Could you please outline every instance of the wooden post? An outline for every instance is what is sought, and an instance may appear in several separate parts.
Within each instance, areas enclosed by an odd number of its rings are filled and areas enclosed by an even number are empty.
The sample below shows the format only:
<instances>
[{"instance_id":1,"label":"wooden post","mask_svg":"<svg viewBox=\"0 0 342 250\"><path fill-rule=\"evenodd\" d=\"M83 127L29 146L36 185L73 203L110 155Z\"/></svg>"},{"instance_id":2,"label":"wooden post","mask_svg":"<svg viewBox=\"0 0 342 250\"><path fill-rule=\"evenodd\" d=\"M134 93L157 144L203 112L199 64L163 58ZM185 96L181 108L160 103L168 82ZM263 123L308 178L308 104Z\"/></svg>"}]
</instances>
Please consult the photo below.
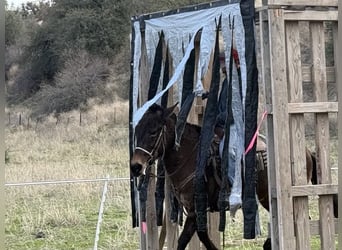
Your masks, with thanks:
<instances>
[{"instance_id":1,"label":"wooden post","mask_svg":"<svg viewBox=\"0 0 342 250\"><path fill-rule=\"evenodd\" d=\"M336 55L337 60L335 62L337 70L336 71L342 70L342 66L341 68L342 62L342 50L340 46L338 50L337 49L337 44L341 44L342 44L342 1L339 1L338 7L339 11L338 20L340 24L339 26L338 24L338 43L336 38L336 49L334 52ZM340 174L342 163L342 148L341 146L339 147L338 158L338 163L340 168L339 171L338 177L339 186L338 190L342 195L342 175ZM338 97L342 97L342 78L341 73L337 75L336 76L336 81L338 88ZM338 128L342 128L342 102L341 98L340 98L338 104L338 108L341 112L338 112ZM338 226L339 238L339 246L341 246L342 244L342 220L340 215ZM342 129L340 129L338 129L338 144L342 145ZM342 206L342 200L341 195L338 201L338 207L341 208Z\"/></svg>"},{"instance_id":2,"label":"wooden post","mask_svg":"<svg viewBox=\"0 0 342 250\"><path fill-rule=\"evenodd\" d=\"M138 202L139 204L139 224L140 222L139 226L140 240L140 250L146 250L147 248L147 237L145 232L143 232L141 217L142 211L142 207L140 206L140 202Z\"/></svg>"},{"instance_id":3,"label":"wooden post","mask_svg":"<svg viewBox=\"0 0 342 250\"><path fill-rule=\"evenodd\" d=\"M23 125L22 124L22 121L21 112L19 115L19 126Z\"/></svg>"},{"instance_id":4,"label":"wooden post","mask_svg":"<svg viewBox=\"0 0 342 250\"><path fill-rule=\"evenodd\" d=\"M35 130L37 130L39 119L37 117L36 122Z\"/></svg>"},{"instance_id":5,"label":"wooden post","mask_svg":"<svg viewBox=\"0 0 342 250\"><path fill-rule=\"evenodd\" d=\"M305 0L268 0L268 4L270 5L287 6L291 5L308 6L306 5L315 6L337 6L338 0L309 0L311 1Z\"/></svg>"},{"instance_id":6,"label":"wooden post","mask_svg":"<svg viewBox=\"0 0 342 250\"><path fill-rule=\"evenodd\" d=\"M265 95L265 106L269 114L267 117L267 124L266 128L267 138L268 166L275 166L274 138L273 135L274 130L273 125L272 102L272 94L271 71L270 48L269 22L268 20L268 12L269 11L265 10L260 12L260 35L262 71L262 75L264 91ZM272 248L279 249L278 214L277 212L278 208L277 199L272 196L276 193L277 186L276 181L276 172L274 168L268 168L269 198L270 215L269 217L271 222L269 229L269 237L271 237L272 244Z\"/></svg>"},{"instance_id":7,"label":"wooden post","mask_svg":"<svg viewBox=\"0 0 342 250\"><path fill-rule=\"evenodd\" d=\"M293 202L291 192L291 172L290 153L289 126L288 121L289 117L287 109L288 101L286 67L285 30L284 17L284 9L268 9L270 40L271 80L272 93L273 131L272 137L277 139L273 139L274 151L274 167L277 187L271 185L271 199L277 199L277 206L279 242L279 249L295 249L295 240L293 224ZM272 192L275 187L276 193Z\"/></svg>"},{"instance_id":8,"label":"wooden post","mask_svg":"<svg viewBox=\"0 0 342 250\"><path fill-rule=\"evenodd\" d=\"M139 106L143 105L147 100L149 87L149 80L150 75L149 70L149 66L146 48L145 39L145 33L142 33L142 39L141 37L142 42L141 49L141 60L140 64L139 87L139 101L138 99ZM153 67L153 66L154 65L150 66Z\"/></svg>"},{"instance_id":9,"label":"wooden post","mask_svg":"<svg viewBox=\"0 0 342 250\"><path fill-rule=\"evenodd\" d=\"M167 249L171 250L172 249L177 249L179 233L179 229L177 223L172 223L170 220L170 210L171 206L170 202L169 195L171 191L170 180L166 176L165 181L165 215L166 219L165 223L166 223L167 243Z\"/></svg>"},{"instance_id":10,"label":"wooden post","mask_svg":"<svg viewBox=\"0 0 342 250\"><path fill-rule=\"evenodd\" d=\"M116 124L117 120L117 109L115 105L114 108L114 112L113 116L114 120L114 124Z\"/></svg>"},{"instance_id":11,"label":"wooden post","mask_svg":"<svg viewBox=\"0 0 342 250\"><path fill-rule=\"evenodd\" d=\"M314 97L316 102L323 102L327 101L328 94L327 91L327 85L325 67L325 40L323 22L310 22L310 26L312 46L313 70L312 75L314 86ZM329 120L328 113L317 113L315 116L316 150L317 160L317 168L319 183L326 184L331 183L331 174L329 164ZM333 219L333 213L332 196L322 195L319 199L320 223L321 249L335 249L334 235L335 233Z\"/></svg>"},{"instance_id":12,"label":"wooden post","mask_svg":"<svg viewBox=\"0 0 342 250\"><path fill-rule=\"evenodd\" d=\"M287 21L286 25L287 59L287 64L289 97L289 102L302 103L303 99L302 77L301 70L301 64L300 41L298 21ZM305 151L306 149L305 142L304 113L290 115L290 130L291 160L293 185L307 185L307 180L306 162ZM310 249L310 231L309 216L308 197L306 196L294 198L293 205L295 224L294 223L296 238L296 249Z\"/></svg>"},{"instance_id":13,"label":"wooden post","mask_svg":"<svg viewBox=\"0 0 342 250\"><path fill-rule=\"evenodd\" d=\"M149 182L147 191L146 212L147 235L147 249L150 250L159 250L159 246L158 231L156 217L155 193L156 187L156 182L155 178L149 178ZM155 174L155 167L154 164L151 168L151 173Z\"/></svg>"}]
</instances>

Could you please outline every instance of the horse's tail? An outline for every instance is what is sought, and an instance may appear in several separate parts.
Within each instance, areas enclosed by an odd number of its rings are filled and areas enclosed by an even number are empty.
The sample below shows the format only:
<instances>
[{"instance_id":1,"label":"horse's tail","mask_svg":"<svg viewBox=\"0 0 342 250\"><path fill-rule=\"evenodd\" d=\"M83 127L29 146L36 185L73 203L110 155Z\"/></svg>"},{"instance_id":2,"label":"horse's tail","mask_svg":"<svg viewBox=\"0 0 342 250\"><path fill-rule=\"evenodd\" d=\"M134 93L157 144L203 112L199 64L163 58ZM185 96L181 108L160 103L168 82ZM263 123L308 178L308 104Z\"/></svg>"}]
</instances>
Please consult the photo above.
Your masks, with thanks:
<instances>
[{"instance_id":1,"label":"horse's tail","mask_svg":"<svg viewBox=\"0 0 342 250\"><path fill-rule=\"evenodd\" d=\"M317 161L316 154L312 152L310 152L311 157L312 161L312 174L311 181L313 185L317 185L318 184L317 169Z\"/></svg>"}]
</instances>

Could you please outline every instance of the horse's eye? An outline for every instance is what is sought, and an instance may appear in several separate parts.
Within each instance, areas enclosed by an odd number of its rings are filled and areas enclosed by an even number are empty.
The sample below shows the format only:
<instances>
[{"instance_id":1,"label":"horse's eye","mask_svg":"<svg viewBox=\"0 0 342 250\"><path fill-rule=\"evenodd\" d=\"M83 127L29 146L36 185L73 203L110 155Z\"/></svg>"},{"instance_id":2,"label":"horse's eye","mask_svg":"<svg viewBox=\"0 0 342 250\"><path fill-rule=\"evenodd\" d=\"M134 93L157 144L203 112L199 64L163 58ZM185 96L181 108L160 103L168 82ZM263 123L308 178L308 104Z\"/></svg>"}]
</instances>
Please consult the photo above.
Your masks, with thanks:
<instances>
[{"instance_id":1,"label":"horse's eye","mask_svg":"<svg viewBox=\"0 0 342 250\"><path fill-rule=\"evenodd\" d=\"M160 131L159 127L158 129L156 129L150 130L150 136L153 137L157 137L159 135Z\"/></svg>"},{"instance_id":2,"label":"horse's eye","mask_svg":"<svg viewBox=\"0 0 342 250\"><path fill-rule=\"evenodd\" d=\"M158 135L158 131L153 131L155 132L151 132L150 136L152 137L156 137Z\"/></svg>"}]
</instances>

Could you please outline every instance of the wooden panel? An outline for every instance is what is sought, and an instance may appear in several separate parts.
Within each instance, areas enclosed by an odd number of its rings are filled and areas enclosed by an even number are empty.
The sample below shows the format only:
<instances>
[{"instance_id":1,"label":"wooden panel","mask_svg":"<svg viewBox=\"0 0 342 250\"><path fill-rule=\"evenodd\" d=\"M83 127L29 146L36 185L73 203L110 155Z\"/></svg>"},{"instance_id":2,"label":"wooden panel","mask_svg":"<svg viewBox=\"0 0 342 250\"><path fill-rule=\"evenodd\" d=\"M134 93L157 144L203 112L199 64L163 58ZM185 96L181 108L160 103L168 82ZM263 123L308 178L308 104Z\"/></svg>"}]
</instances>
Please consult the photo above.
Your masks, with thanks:
<instances>
[{"instance_id":1,"label":"wooden panel","mask_svg":"<svg viewBox=\"0 0 342 250\"><path fill-rule=\"evenodd\" d=\"M310 26L312 46L313 70L314 95L315 101L322 102L327 102L327 86L325 70L325 40L323 22L311 22ZM326 184L331 184L331 176L329 164L329 121L327 113L320 113L315 115L316 141L317 168L319 183ZM320 196L319 199L320 223L321 249L334 249L334 238L333 211L332 196Z\"/></svg>"},{"instance_id":2,"label":"wooden panel","mask_svg":"<svg viewBox=\"0 0 342 250\"><path fill-rule=\"evenodd\" d=\"M140 67L139 84L139 92L138 105L139 107L143 105L147 100L148 94L150 75L149 72L149 66L146 48L145 37L143 32L142 37L142 46Z\"/></svg>"},{"instance_id":3,"label":"wooden panel","mask_svg":"<svg viewBox=\"0 0 342 250\"><path fill-rule=\"evenodd\" d=\"M293 202L292 198L289 194L291 193L291 174L289 128L288 120L289 118L287 108L288 98L286 82L287 82L286 69L285 29L284 24L284 11L281 9L273 9L269 10L270 48L271 73L271 84L273 92L272 94L273 110L273 121L274 143L274 153L275 157L274 161L275 175L276 173L277 198L279 241L279 249L295 249L295 243L293 213Z\"/></svg>"},{"instance_id":4,"label":"wooden panel","mask_svg":"<svg viewBox=\"0 0 342 250\"><path fill-rule=\"evenodd\" d=\"M342 1L339 1L339 21L340 25L337 26L339 27L335 27L335 30L338 30L338 36L336 32L334 43L335 52L334 52L337 59L335 62L336 67L338 72L342 70L342 51L341 47L342 41ZM341 99L342 95L342 76L340 72L337 76L337 81L339 101L339 109L342 110L342 103ZM338 112L338 145L342 145L342 112ZM338 153L338 159L339 167L341 167L342 163L342 146L339 146ZM339 186L339 193L341 193L342 195L342 179L341 170L339 170L338 178ZM342 245L342 241L341 237L342 233L342 226L341 219L339 219L339 246L341 246ZM341 195L338 201L339 211L341 215L342 201ZM339 43L339 48L337 49L338 45Z\"/></svg>"},{"instance_id":5,"label":"wooden panel","mask_svg":"<svg viewBox=\"0 0 342 250\"><path fill-rule=\"evenodd\" d=\"M312 70L311 66L303 66L302 68L303 82L310 83L312 82ZM336 80L335 67L326 67L326 79L328 83L336 83Z\"/></svg>"},{"instance_id":6,"label":"wooden panel","mask_svg":"<svg viewBox=\"0 0 342 250\"><path fill-rule=\"evenodd\" d=\"M332 67L334 71L334 74L336 86L338 85L336 79L338 79L338 66L337 68L339 58L338 57L338 23L336 22L334 22L332 26L333 38L333 42L334 60L334 67ZM327 80L329 83L329 74L327 69ZM340 96L342 95L337 95Z\"/></svg>"},{"instance_id":7,"label":"wooden panel","mask_svg":"<svg viewBox=\"0 0 342 250\"><path fill-rule=\"evenodd\" d=\"M218 231L219 225L219 213L215 212L215 213L208 212L209 234L210 239L211 239L215 246L219 249L221 249L221 247L220 232ZM205 247L202 248L205 249Z\"/></svg>"},{"instance_id":8,"label":"wooden panel","mask_svg":"<svg viewBox=\"0 0 342 250\"><path fill-rule=\"evenodd\" d=\"M208 68L207 72L201 80L203 85L204 91L208 91L209 93L212 77L213 63L214 55L214 51L212 51L209 61ZM199 124L202 124L203 123L204 111L206 106L207 100L208 99L202 100L202 98L196 98L196 101L194 109L196 114L198 115L198 120Z\"/></svg>"},{"instance_id":9,"label":"wooden panel","mask_svg":"<svg viewBox=\"0 0 342 250\"><path fill-rule=\"evenodd\" d=\"M338 2L338 0L309 0L311 1L305 0L268 0L268 5L276 5L285 6L283 5L290 6L298 5L303 6L337 6Z\"/></svg>"},{"instance_id":10,"label":"wooden panel","mask_svg":"<svg viewBox=\"0 0 342 250\"><path fill-rule=\"evenodd\" d=\"M301 66L300 39L298 21L286 22L285 28L286 34L287 60L288 85L289 95L289 102L303 102L302 75L300 70ZM292 173L292 185L303 185L307 184L307 173L306 169L305 144L304 113L300 113L298 114L294 114L290 116L290 142ZM296 249L310 249L310 238L309 217L308 196L293 198L293 207L295 224L294 224L296 239Z\"/></svg>"},{"instance_id":11,"label":"wooden panel","mask_svg":"<svg viewBox=\"0 0 342 250\"><path fill-rule=\"evenodd\" d=\"M321 195L325 195L334 194L338 192L338 185L330 184L322 184L318 185L311 185L293 186L292 189L292 196L296 197L297 196L308 196Z\"/></svg>"},{"instance_id":12,"label":"wooden panel","mask_svg":"<svg viewBox=\"0 0 342 250\"><path fill-rule=\"evenodd\" d=\"M266 106L271 106L272 104L271 72L270 53L269 33L268 16L268 11L264 10L259 12L260 20L260 34L261 56L262 75L265 97ZM271 221L269 229L269 236L271 236L272 248L279 249L278 213L277 204L277 199L273 198L272 193L276 193L276 174L274 168L268 168L269 197L272 197L269 199L270 207L270 217ZM273 126L273 115L269 114L266 119L267 145L268 158L268 162L271 167L275 165L274 143Z\"/></svg>"},{"instance_id":13,"label":"wooden panel","mask_svg":"<svg viewBox=\"0 0 342 250\"><path fill-rule=\"evenodd\" d=\"M165 214L166 220L165 218L166 228L166 237L167 249L177 249L178 240L179 234L179 228L177 224L178 223L172 223L170 220L170 210L171 206L169 197L170 197L171 188L170 181L168 177L166 177L165 180Z\"/></svg>"},{"instance_id":14,"label":"wooden panel","mask_svg":"<svg viewBox=\"0 0 342 250\"><path fill-rule=\"evenodd\" d=\"M307 102L305 103L289 103L288 106L288 111L290 114L309 113L334 113L338 112L338 102Z\"/></svg>"},{"instance_id":15,"label":"wooden panel","mask_svg":"<svg viewBox=\"0 0 342 250\"><path fill-rule=\"evenodd\" d=\"M198 125L201 125L199 119L198 113L197 112L198 110L197 105L202 106L202 100L197 100L202 98L198 97L195 97L195 98L187 119L187 122ZM195 61L194 86L194 88L197 81L197 72L199 57L199 43L197 42L195 42Z\"/></svg>"},{"instance_id":16,"label":"wooden panel","mask_svg":"<svg viewBox=\"0 0 342 250\"><path fill-rule=\"evenodd\" d=\"M317 220L313 221L310 221L310 231L311 235L319 235L321 230L320 227L319 221L315 221ZM338 219L333 219L334 229L335 227L335 232L338 233ZM334 248L333 248L331 249L336 249Z\"/></svg>"},{"instance_id":17,"label":"wooden panel","mask_svg":"<svg viewBox=\"0 0 342 250\"><path fill-rule=\"evenodd\" d=\"M272 99L271 78L271 74L270 53L269 32L267 10L265 11L261 11L259 15L260 15L260 33L261 57L262 77L265 96L266 105L271 105L272 103Z\"/></svg>"},{"instance_id":18,"label":"wooden panel","mask_svg":"<svg viewBox=\"0 0 342 250\"><path fill-rule=\"evenodd\" d=\"M149 182L147 190L146 212L146 217L147 231L146 235L147 239L147 249L158 249L159 247L159 240L157 223L156 218L156 213L155 198L156 182L155 178L149 178ZM151 166L151 173L155 173L155 166Z\"/></svg>"},{"instance_id":19,"label":"wooden panel","mask_svg":"<svg viewBox=\"0 0 342 250\"><path fill-rule=\"evenodd\" d=\"M338 17L338 12L337 10L319 11L310 10L300 11L287 10L285 13L285 17L283 17L287 20L302 21L337 21Z\"/></svg>"}]
</instances>

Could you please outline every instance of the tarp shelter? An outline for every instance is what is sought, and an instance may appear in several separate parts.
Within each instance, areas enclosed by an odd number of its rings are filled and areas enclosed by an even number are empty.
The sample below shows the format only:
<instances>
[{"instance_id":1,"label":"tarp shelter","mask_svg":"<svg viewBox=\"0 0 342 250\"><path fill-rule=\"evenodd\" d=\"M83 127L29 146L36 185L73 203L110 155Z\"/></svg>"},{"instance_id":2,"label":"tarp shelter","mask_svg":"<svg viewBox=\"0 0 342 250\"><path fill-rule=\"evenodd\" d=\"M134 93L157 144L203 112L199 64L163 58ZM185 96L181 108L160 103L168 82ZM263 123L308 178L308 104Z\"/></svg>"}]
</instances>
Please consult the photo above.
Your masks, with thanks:
<instances>
[{"instance_id":1,"label":"tarp shelter","mask_svg":"<svg viewBox=\"0 0 342 250\"><path fill-rule=\"evenodd\" d=\"M255 146L245 155L243 151L250 142L257 127L258 89L254 33L254 0L242 0L240 1L219 1L187 7L181 9L132 17L132 47L130 102L130 156L134 148L134 129L144 113L153 103L160 103L165 106L170 102L179 102L182 114L187 114L188 105L192 104L193 97L208 93L208 99L204 114L202 126L202 132L196 177L194 185L198 186L196 197L199 230L205 230L206 224L206 214L201 205L205 200L201 186L203 182L203 170L207 155L208 144L213 134L213 128L217 112L218 87L220 83L217 78L220 70L218 62L218 46L217 37L219 32L223 39L223 48L226 68L231 70L233 43L239 55L240 67L240 80L228 69L228 81L231 86L232 91L237 90L238 101L232 102L232 106L234 121L239 121L239 139L235 143L244 166L242 178L244 183L248 184L243 189L244 237L248 239L255 237L255 222L257 205L255 194ZM137 188L137 180L131 176L132 219L133 227L139 226L139 202ZM210 68L212 72L211 86L207 89L203 84L203 79ZM225 218L222 212L220 231L224 230ZM167 95L172 88L172 97ZM225 151L229 151L229 146L226 146ZM220 199L225 199L223 192ZM193 56L195 50L198 57ZM229 145L229 138L225 141ZM178 135L181 138L181 129ZM239 113L233 113L237 109ZM227 132L230 126L226 126Z\"/></svg>"}]
</instances>

